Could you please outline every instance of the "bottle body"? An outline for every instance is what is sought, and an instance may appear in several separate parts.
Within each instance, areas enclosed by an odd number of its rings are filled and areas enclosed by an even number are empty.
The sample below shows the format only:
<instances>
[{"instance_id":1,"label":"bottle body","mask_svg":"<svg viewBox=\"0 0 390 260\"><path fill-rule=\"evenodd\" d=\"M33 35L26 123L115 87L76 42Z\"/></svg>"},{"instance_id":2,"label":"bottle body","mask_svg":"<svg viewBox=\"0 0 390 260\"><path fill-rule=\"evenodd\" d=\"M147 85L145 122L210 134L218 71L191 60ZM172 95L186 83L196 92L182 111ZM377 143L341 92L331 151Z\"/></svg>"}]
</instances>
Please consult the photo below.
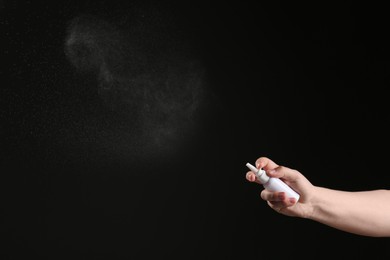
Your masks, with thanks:
<instances>
[{"instance_id":1,"label":"bottle body","mask_svg":"<svg viewBox=\"0 0 390 260\"><path fill-rule=\"evenodd\" d=\"M290 187L288 185L278 178L272 178L271 176L267 182L263 184L264 188L270 191L286 192L287 197L291 198L291 197L296 199L297 202L301 196Z\"/></svg>"}]
</instances>

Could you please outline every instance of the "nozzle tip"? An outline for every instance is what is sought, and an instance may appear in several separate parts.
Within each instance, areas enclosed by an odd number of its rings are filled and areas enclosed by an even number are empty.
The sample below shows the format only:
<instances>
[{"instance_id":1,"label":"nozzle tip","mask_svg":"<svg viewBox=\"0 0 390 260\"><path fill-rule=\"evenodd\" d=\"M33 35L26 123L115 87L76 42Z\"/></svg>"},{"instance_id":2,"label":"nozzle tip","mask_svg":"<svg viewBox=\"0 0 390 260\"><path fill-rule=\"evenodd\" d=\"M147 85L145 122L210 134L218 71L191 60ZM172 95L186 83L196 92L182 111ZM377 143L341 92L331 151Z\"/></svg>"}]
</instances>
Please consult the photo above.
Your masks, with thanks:
<instances>
[{"instance_id":1,"label":"nozzle tip","mask_svg":"<svg viewBox=\"0 0 390 260\"><path fill-rule=\"evenodd\" d=\"M252 172L257 173L258 171L258 169L256 167L249 163L246 164L246 165Z\"/></svg>"}]
</instances>

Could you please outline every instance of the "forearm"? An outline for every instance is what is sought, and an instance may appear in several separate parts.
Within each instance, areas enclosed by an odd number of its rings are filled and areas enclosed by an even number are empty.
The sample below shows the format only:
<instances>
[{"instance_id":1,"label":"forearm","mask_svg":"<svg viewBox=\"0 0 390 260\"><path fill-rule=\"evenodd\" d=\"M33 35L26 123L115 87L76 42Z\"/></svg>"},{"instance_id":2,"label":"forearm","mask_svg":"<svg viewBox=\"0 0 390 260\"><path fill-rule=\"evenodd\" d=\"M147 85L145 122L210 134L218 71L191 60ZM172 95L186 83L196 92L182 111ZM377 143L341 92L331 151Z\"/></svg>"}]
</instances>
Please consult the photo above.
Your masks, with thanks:
<instances>
[{"instance_id":1,"label":"forearm","mask_svg":"<svg viewBox=\"0 0 390 260\"><path fill-rule=\"evenodd\" d=\"M318 187L316 186L312 201L313 213L308 217L316 221L341 230L361 235L377 237L390 237L390 191L386 190L379 190L356 192L351 192L341 191Z\"/></svg>"}]
</instances>

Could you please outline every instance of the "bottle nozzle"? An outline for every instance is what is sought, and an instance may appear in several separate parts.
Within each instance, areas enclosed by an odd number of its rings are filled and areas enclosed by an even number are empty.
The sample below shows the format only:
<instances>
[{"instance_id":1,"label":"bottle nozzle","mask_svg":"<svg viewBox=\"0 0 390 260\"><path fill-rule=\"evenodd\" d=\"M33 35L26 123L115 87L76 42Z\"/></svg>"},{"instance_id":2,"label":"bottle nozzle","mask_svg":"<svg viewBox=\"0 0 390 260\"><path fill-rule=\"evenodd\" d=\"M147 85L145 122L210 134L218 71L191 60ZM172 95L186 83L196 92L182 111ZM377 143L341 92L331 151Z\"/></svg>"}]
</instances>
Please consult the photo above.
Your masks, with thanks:
<instances>
[{"instance_id":1,"label":"bottle nozzle","mask_svg":"<svg viewBox=\"0 0 390 260\"><path fill-rule=\"evenodd\" d=\"M258 169L249 163L246 164L246 165L250 170L256 174L258 171Z\"/></svg>"},{"instance_id":2,"label":"bottle nozzle","mask_svg":"<svg viewBox=\"0 0 390 260\"><path fill-rule=\"evenodd\" d=\"M265 171L261 169L257 169L256 167L249 163L247 163L246 166L255 174L257 178L261 183L265 183L268 182L269 178L266 174L266 172Z\"/></svg>"}]
</instances>

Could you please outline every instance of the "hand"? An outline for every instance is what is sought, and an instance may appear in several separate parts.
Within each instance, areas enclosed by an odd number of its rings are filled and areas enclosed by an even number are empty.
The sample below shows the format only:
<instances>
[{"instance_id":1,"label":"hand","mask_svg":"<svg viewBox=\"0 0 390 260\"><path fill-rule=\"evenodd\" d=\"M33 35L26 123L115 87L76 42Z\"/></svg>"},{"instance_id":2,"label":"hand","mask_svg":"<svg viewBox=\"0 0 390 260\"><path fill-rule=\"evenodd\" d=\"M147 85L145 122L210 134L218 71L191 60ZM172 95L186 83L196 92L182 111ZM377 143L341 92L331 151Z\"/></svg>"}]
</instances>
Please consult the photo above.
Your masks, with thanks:
<instances>
[{"instance_id":1,"label":"hand","mask_svg":"<svg viewBox=\"0 0 390 260\"><path fill-rule=\"evenodd\" d=\"M284 192L275 192L264 189L261 192L261 198L266 201L271 208L280 213L289 216L308 218L312 215L313 211L312 203L311 202L315 193L315 188L306 177L296 170L281 166L278 165L267 157L261 157L256 160L256 167L264 169L269 177L279 178L301 195L299 201L297 201L293 198L288 198ZM246 179L251 182L256 182L260 184L252 170L246 173Z\"/></svg>"}]
</instances>

